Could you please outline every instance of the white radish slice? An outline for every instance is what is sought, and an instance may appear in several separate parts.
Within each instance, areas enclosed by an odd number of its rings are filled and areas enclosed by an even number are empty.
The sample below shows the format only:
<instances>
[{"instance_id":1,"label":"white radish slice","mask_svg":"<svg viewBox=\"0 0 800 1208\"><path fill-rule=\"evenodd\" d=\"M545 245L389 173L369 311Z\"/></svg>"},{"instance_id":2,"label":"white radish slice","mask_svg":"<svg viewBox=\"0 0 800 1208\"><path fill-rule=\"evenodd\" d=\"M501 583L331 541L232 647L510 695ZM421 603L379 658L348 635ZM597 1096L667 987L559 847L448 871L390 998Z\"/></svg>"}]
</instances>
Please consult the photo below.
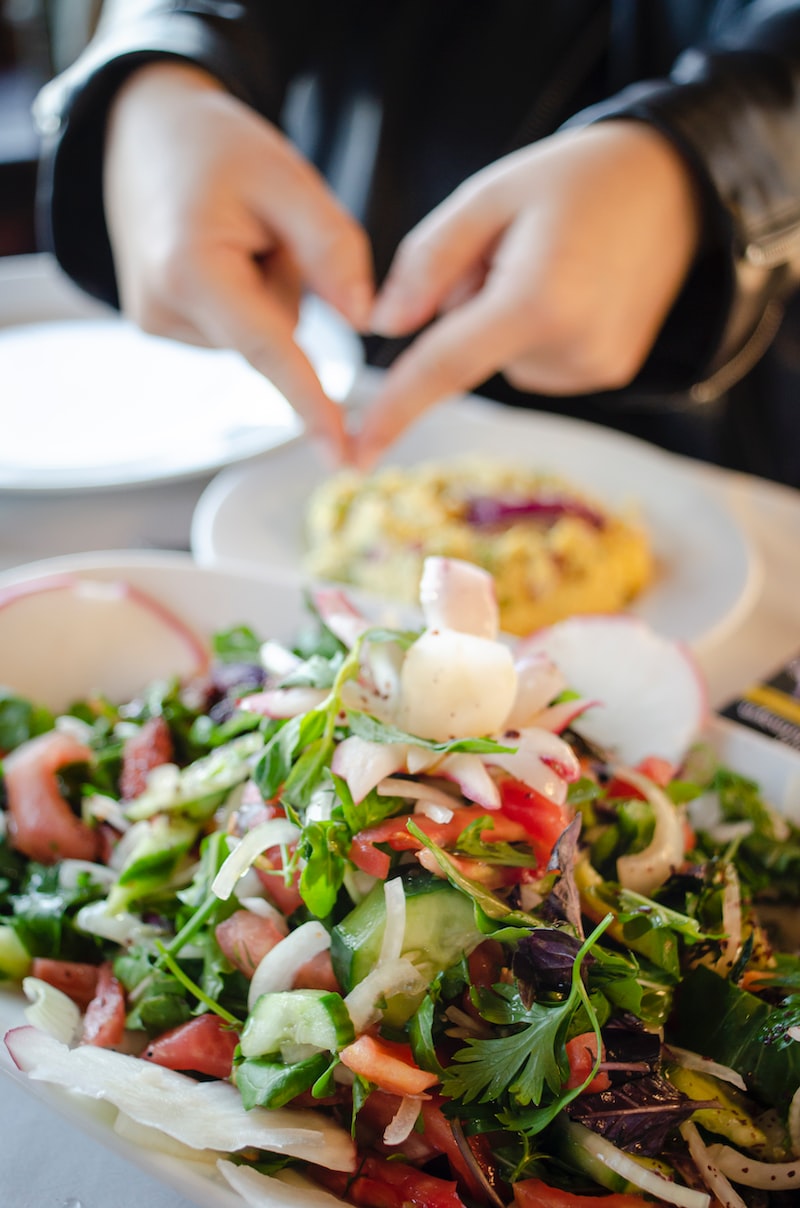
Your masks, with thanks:
<instances>
[{"instance_id":1,"label":"white radish slice","mask_svg":"<svg viewBox=\"0 0 800 1208\"><path fill-rule=\"evenodd\" d=\"M598 704L599 702L581 698L561 702L547 707L533 717L529 724L534 728L547 730L553 733L560 734L588 709Z\"/></svg>"},{"instance_id":2,"label":"white radish slice","mask_svg":"<svg viewBox=\"0 0 800 1208\"><path fill-rule=\"evenodd\" d=\"M437 767L435 774L456 784L465 798L486 809L495 810L500 808L500 794L497 786L487 771L486 765L478 754L464 752L448 754Z\"/></svg>"},{"instance_id":3,"label":"white radish slice","mask_svg":"<svg viewBox=\"0 0 800 1208\"><path fill-rule=\"evenodd\" d=\"M517 654L544 650L559 667L574 691L601 702L574 723L575 730L622 761L632 765L649 756L661 757L678 766L705 722L707 711L707 698L702 676L687 648L657 634L638 618L623 616L590 616L570 618L528 637Z\"/></svg>"},{"instance_id":4,"label":"white radish slice","mask_svg":"<svg viewBox=\"0 0 800 1208\"><path fill-rule=\"evenodd\" d=\"M405 768L408 747L401 743L374 743L352 734L336 747L331 764L332 771L346 782L355 803L359 803L384 779Z\"/></svg>"},{"instance_id":5,"label":"white radish slice","mask_svg":"<svg viewBox=\"0 0 800 1208\"><path fill-rule=\"evenodd\" d=\"M208 650L199 637L160 602L125 581L92 580L68 573L17 584L0 590L0 646L3 651L3 684L24 696L37 700L55 711L63 710L76 700L102 694L119 701L129 699L151 681L176 675L184 679L204 671L208 663ZM37 633L36 644L32 647L30 633Z\"/></svg>"},{"instance_id":6,"label":"white radish slice","mask_svg":"<svg viewBox=\"0 0 800 1208\"><path fill-rule=\"evenodd\" d=\"M535 650L517 657L515 664L517 675L517 686L515 698L510 712L505 722L506 728L520 728L531 723L533 718L554 700L568 685L563 673L543 650Z\"/></svg>"},{"instance_id":7,"label":"white radish slice","mask_svg":"<svg viewBox=\"0 0 800 1208\"><path fill-rule=\"evenodd\" d=\"M254 713L274 719L288 719L313 710L323 703L329 695L327 691L304 686L269 689L244 696L238 702L238 706L241 710Z\"/></svg>"},{"instance_id":8,"label":"white radish slice","mask_svg":"<svg viewBox=\"0 0 800 1208\"><path fill-rule=\"evenodd\" d=\"M435 556L425 558L420 584L419 599L427 629L450 629L495 641L499 630L499 612L494 581L489 573L475 565L458 559Z\"/></svg>"},{"instance_id":9,"label":"white radish slice","mask_svg":"<svg viewBox=\"0 0 800 1208\"><path fill-rule=\"evenodd\" d=\"M436 741L495 733L503 724L510 710L516 691L516 676L511 652L503 644L469 634L447 629L425 631L408 649L401 671L401 691L398 712L398 724L408 733Z\"/></svg>"},{"instance_id":10,"label":"white radish slice","mask_svg":"<svg viewBox=\"0 0 800 1208\"><path fill-rule=\"evenodd\" d=\"M347 596L341 589L333 587L317 587L311 593L311 600L323 623L346 647L351 648L370 625L369 621L356 609Z\"/></svg>"},{"instance_id":11,"label":"white radish slice","mask_svg":"<svg viewBox=\"0 0 800 1208\"><path fill-rule=\"evenodd\" d=\"M338 1170L351 1171L355 1165L354 1145L348 1133L318 1111L295 1109L244 1109L240 1095L231 1083L220 1081L197 1082L192 1078L138 1058L89 1045L71 1049L32 1027L20 1027L6 1034L6 1045L17 1067L33 1080L63 1086L79 1094L107 1101L141 1124L156 1128L195 1150L215 1149L232 1153L250 1147L282 1153Z\"/></svg>"}]
</instances>

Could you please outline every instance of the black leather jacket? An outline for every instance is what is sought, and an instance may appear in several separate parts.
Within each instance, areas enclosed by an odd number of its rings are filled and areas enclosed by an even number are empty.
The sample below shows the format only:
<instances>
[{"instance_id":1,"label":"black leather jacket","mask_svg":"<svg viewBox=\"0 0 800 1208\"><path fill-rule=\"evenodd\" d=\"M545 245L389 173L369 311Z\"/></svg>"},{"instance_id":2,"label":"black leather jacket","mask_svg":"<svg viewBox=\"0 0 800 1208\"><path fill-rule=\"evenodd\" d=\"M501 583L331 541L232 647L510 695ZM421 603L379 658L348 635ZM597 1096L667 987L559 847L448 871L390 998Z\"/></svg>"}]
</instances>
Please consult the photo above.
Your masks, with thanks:
<instances>
[{"instance_id":1,"label":"black leather jacket","mask_svg":"<svg viewBox=\"0 0 800 1208\"><path fill-rule=\"evenodd\" d=\"M564 125L617 116L652 122L674 142L690 165L705 200L705 237L693 271L643 371L628 390L581 398L550 400L514 392L498 377L483 390L509 402L570 413L632 431L664 446L800 485L800 308L793 292L800 277L800 3L756 0L418 0L278 3L267 0L117 0L103 18L94 42L73 67L46 87L36 106L45 145L41 176L43 236L66 270L87 290L115 302L113 265L102 212L101 169L104 117L109 100L127 72L157 56L176 56L200 63L220 78L231 91L283 126L317 164L371 233L378 275L384 273L401 236L465 177L513 148L530 143ZM387 362L395 345L370 341L370 359Z\"/></svg>"}]
</instances>

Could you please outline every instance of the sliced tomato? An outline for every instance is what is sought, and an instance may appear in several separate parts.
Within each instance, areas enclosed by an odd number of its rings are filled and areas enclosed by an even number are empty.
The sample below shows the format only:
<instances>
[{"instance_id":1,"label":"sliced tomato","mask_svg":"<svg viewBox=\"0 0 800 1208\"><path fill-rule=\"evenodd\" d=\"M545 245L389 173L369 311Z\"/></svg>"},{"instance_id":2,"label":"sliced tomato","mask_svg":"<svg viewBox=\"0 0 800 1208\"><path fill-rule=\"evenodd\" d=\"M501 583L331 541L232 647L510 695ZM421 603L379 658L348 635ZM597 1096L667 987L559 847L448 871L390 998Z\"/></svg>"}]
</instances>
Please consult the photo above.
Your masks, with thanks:
<instances>
[{"instance_id":1,"label":"sliced tomato","mask_svg":"<svg viewBox=\"0 0 800 1208\"><path fill-rule=\"evenodd\" d=\"M637 1194L619 1193L603 1194L598 1196L576 1194L553 1187L538 1179L527 1179L514 1184L514 1205L518 1208L653 1208L653 1202Z\"/></svg>"},{"instance_id":2,"label":"sliced tomato","mask_svg":"<svg viewBox=\"0 0 800 1208\"><path fill-rule=\"evenodd\" d=\"M287 917L300 907L303 902L298 886L300 872L296 872L290 883L286 883L283 871L283 852L281 846L274 846L263 853L253 866L274 905Z\"/></svg>"},{"instance_id":3,"label":"sliced tomato","mask_svg":"<svg viewBox=\"0 0 800 1208\"><path fill-rule=\"evenodd\" d=\"M386 1091L402 1096L420 1094L439 1081L436 1074L422 1069L416 1064L410 1046L401 1043L386 1041L363 1033L354 1043L343 1048L339 1054L341 1062L354 1073L374 1083Z\"/></svg>"},{"instance_id":4,"label":"sliced tomato","mask_svg":"<svg viewBox=\"0 0 800 1208\"><path fill-rule=\"evenodd\" d=\"M221 1079L229 1078L231 1072L234 1052L238 1043L238 1035L217 1015L210 1013L197 1017L166 1032L152 1042L142 1054L144 1059L173 1070L195 1072Z\"/></svg>"},{"instance_id":5,"label":"sliced tomato","mask_svg":"<svg viewBox=\"0 0 800 1208\"><path fill-rule=\"evenodd\" d=\"M112 964L106 961L98 970L96 992L85 1012L83 1024L82 1043L104 1048L115 1047L122 1042L125 1030L126 1010L125 994L121 984L114 974Z\"/></svg>"},{"instance_id":6,"label":"sliced tomato","mask_svg":"<svg viewBox=\"0 0 800 1208\"><path fill-rule=\"evenodd\" d=\"M130 800L140 795L146 789L148 776L151 770L173 760L174 750L171 732L167 723L162 716L156 716L149 719L134 733L125 740L122 755L122 767L120 777L120 791L123 799Z\"/></svg>"},{"instance_id":7,"label":"sliced tomato","mask_svg":"<svg viewBox=\"0 0 800 1208\"><path fill-rule=\"evenodd\" d=\"M66 994L84 1011L97 993L99 966L64 960L37 957L33 959L31 966L31 976L38 978Z\"/></svg>"},{"instance_id":8,"label":"sliced tomato","mask_svg":"<svg viewBox=\"0 0 800 1208\"><path fill-rule=\"evenodd\" d=\"M295 989L317 989L341 993L342 989L334 972L329 949L321 952L301 966L296 972L292 986Z\"/></svg>"},{"instance_id":9,"label":"sliced tomato","mask_svg":"<svg viewBox=\"0 0 800 1208\"><path fill-rule=\"evenodd\" d=\"M566 1089L573 1089L582 1084L591 1072L597 1058L597 1040L594 1032L587 1032L574 1037L565 1044L570 1073L566 1085ZM608 1075L601 1069L586 1088L586 1093L600 1092L608 1089L611 1084Z\"/></svg>"},{"instance_id":10,"label":"sliced tomato","mask_svg":"<svg viewBox=\"0 0 800 1208\"><path fill-rule=\"evenodd\" d=\"M542 865L546 864L558 839L571 820L570 810L564 805L559 805L527 785L509 776L504 776L497 779L501 800L500 812L505 818L518 824L524 829L525 837Z\"/></svg>"},{"instance_id":11,"label":"sliced tomato","mask_svg":"<svg viewBox=\"0 0 800 1208\"><path fill-rule=\"evenodd\" d=\"M465 1208L454 1183L435 1177L402 1162L370 1156L363 1160L355 1177L315 1167L314 1178L351 1203L362 1208L423 1208Z\"/></svg>"},{"instance_id":12,"label":"sliced tomato","mask_svg":"<svg viewBox=\"0 0 800 1208\"><path fill-rule=\"evenodd\" d=\"M215 927L215 937L220 948L227 959L248 978L252 977L262 958L284 938L284 933L271 918L266 918L245 909L237 911Z\"/></svg>"},{"instance_id":13,"label":"sliced tomato","mask_svg":"<svg viewBox=\"0 0 800 1208\"><path fill-rule=\"evenodd\" d=\"M454 808L452 818L445 822L437 822L423 814L406 814L395 816L360 832L354 837L349 855L353 863L364 871L383 879L388 875L390 864L389 855L376 849L377 844L386 844L395 851L419 851L424 844L406 829L410 819L429 838L440 847L453 848L464 830L482 816L488 816L491 821L481 832L483 842L520 842L528 839L528 834L524 826L499 812L488 813L473 806Z\"/></svg>"},{"instance_id":14,"label":"sliced tomato","mask_svg":"<svg viewBox=\"0 0 800 1208\"><path fill-rule=\"evenodd\" d=\"M470 982L473 986L485 988L490 987L499 981L504 963L504 953L502 945L497 940L487 939L478 945L468 957L468 965Z\"/></svg>"},{"instance_id":15,"label":"sliced tomato","mask_svg":"<svg viewBox=\"0 0 800 1208\"><path fill-rule=\"evenodd\" d=\"M634 769L662 788L666 787L674 777L675 771L674 765L662 758L651 756L640 761ZM626 782L623 775L614 777L606 787L608 797L625 797L643 799L643 795L638 789Z\"/></svg>"},{"instance_id":16,"label":"sliced tomato","mask_svg":"<svg viewBox=\"0 0 800 1208\"><path fill-rule=\"evenodd\" d=\"M442 1099L434 1095L422 1104L422 1113L425 1139L439 1152L445 1155L462 1191L477 1202L482 1202L485 1197L485 1191L477 1179L473 1166L464 1156L456 1140L450 1123L442 1112ZM465 1138L473 1155L475 1163L483 1172L488 1183L493 1186L496 1182L490 1142L484 1134Z\"/></svg>"},{"instance_id":17,"label":"sliced tomato","mask_svg":"<svg viewBox=\"0 0 800 1208\"><path fill-rule=\"evenodd\" d=\"M78 818L60 793L56 774L59 769L70 764L91 762L95 756L89 748L64 731L51 730L25 742L3 760L3 771L8 803L8 834L11 845L29 858L50 865L66 857L94 861L98 852L98 834Z\"/></svg>"}]
</instances>

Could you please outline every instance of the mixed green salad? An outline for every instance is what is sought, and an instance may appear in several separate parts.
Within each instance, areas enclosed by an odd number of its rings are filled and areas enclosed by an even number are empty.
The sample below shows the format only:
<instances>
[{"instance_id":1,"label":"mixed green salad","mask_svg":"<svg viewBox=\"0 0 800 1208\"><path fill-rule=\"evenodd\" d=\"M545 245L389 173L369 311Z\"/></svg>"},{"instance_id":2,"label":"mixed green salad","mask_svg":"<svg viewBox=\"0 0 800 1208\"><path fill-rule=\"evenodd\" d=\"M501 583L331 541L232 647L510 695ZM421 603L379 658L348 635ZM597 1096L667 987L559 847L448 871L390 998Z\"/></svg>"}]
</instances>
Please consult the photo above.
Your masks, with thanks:
<instances>
[{"instance_id":1,"label":"mixed green salad","mask_svg":"<svg viewBox=\"0 0 800 1208\"><path fill-rule=\"evenodd\" d=\"M783 1208L800 1195L800 956L786 924L800 901L800 832L764 801L756 784L718 765L708 748L686 741L703 697L689 675L629 759L624 736L599 746L587 722L604 702L582 694L580 666L598 660L598 630L573 624L514 647L499 639L491 579L466 563L430 558L423 577L421 630L374 625L337 589L311 591L309 619L290 647L243 625L215 636L210 664L192 678L147 684L134 700L84 699L59 716L9 690L0 694L0 974L24 990L28 1023L6 1034L7 1050L26 1075L114 1105L116 1130L136 1143L198 1161L250 1204L403 1207L642 1208L651 1203L697 1208ZM665 664L651 688L662 696L684 654L661 642ZM647 686L639 682L626 704L632 729L647 715ZM629 663L635 665L640 629L631 625Z\"/></svg>"}]
</instances>

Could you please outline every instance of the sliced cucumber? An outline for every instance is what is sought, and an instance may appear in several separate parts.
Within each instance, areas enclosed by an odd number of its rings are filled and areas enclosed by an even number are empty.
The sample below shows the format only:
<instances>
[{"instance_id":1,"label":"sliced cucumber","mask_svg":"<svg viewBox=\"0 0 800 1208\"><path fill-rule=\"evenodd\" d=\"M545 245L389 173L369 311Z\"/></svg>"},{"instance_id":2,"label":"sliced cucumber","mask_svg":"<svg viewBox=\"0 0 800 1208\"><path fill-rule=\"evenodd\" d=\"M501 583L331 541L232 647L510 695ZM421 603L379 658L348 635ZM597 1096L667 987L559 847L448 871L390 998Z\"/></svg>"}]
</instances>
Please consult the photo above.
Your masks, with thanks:
<instances>
[{"instance_id":1,"label":"sliced cucumber","mask_svg":"<svg viewBox=\"0 0 800 1208\"><path fill-rule=\"evenodd\" d=\"M20 982L28 973L31 965L31 957L13 927L9 925L1 925L0 930L0 979L9 979Z\"/></svg>"},{"instance_id":2,"label":"sliced cucumber","mask_svg":"<svg viewBox=\"0 0 800 1208\"><path fill-rule=\"evenodd\" d=\"M300 1045L318 1052L328 1051L335 1053L355 1039L353 1025L342 997L336 992L311 989L300 989L265 993L258 998L245 1024L240 1044L242 1054L247 1058L294 1055Z\"/></svg>"},{"instance_id":3,"label":"sliced cucumber","mask_svg":"<svg viewBox=\"0 0 800 1208\"><path fill-rule=\"evenodd\" d=\"M404 881L406 922L401 955L413 963L427 983L469 953L485 938L476 927L472 900L444 880L417 867L410 866L399 873ZM378 883L355 909L333 928L331 953L334 970L341 985L348 992L375 968L380 954L386 922L384 883ZM424 995L394 995L389 1001L383 1018L392 1025L402 1026L418 1006Z\"/></svg>"},{"instance_id":4,"label":"sliced cucumber","mask_svg":"<svg viewBox=\"0 0 800 1208\"><path fill-rule=\"evenodd\" d=\"M109 895L108 914L123 912L134 901L157 892L172 876L179 862L192 846L199 832L199 825L182 819L161 816L136 824L138 830L128 856Z\"/></svg>"}]
</instances>

